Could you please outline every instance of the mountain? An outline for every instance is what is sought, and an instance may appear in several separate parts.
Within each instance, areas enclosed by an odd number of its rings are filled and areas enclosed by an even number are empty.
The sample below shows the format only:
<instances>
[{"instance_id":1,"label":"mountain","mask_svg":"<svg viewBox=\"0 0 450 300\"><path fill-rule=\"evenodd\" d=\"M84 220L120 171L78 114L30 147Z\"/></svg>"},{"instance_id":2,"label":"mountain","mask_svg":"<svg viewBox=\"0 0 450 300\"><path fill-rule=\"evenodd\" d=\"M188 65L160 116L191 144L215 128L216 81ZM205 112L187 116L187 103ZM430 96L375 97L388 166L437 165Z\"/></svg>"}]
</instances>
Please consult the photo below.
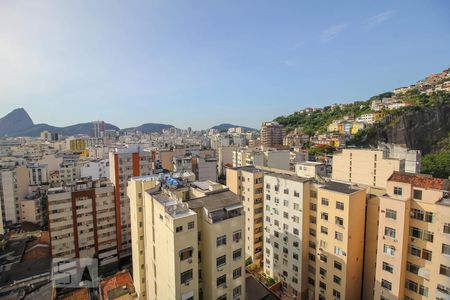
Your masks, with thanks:
<instances>
[{"instance_id":1,"label":"mountain","mask_svg":"<svg viewBox=\"0 0 450 300\"><path fill-rule=\"evenodd\" d=\"M15 132L31 128L34 124L32 120L24 108L19 108L14 110L2 118L0 120L0 136L6 135Z\"/></svg>"},{"instance_id":2,"label":"mountain","mask_svg":"<svg viewBox=\"0 0 450 300\"><path fill-rule=\"evenodd\" d=\"M210 128L210 129L214 129L220 131L220 132L225 131L226 131L230 128L240 127L245 131L259 131L256 129L252 128L243 126L235 125L227 123L224 123L220 124Z\"/></svg>"},{"instance_id":3,"label":"mountain","mask_svg":"<svg viewBox=\"0 0 450 300\"><path fill-rule=\"evenodd\" d=\"M31 118L23 108L19 108L14 110L2 118L0 118L0 136L23 136L38 137L42 131L46 130L53 133L58 133L67 136L82 134L89 135L93 135L93 125L91 122L85 123L81 123L64 127L58 127L43 123L38 124L34 124ZM162 132L163 129L174 127L173 125L156 123L148 123L135 127L131 127L122 130L131 132L136 131L140 131L144 133ZM118 131L121 129L113 124L105 123L105 130L114 130Z\"/></svg>"},{"instance_id":4,"label":"mountain","mask_svg":"<svg viewBox=\"0 0 450 300\"><path fill-rule=\"evenodd\" d=\"M147 123L140 125L141 126L126 128L122 130L124 131L130 132L139 131L143 133L158 133L162 132L163 129L166 129L174 127L173 125L156 123Z\"/></svg>"}]
</instances>

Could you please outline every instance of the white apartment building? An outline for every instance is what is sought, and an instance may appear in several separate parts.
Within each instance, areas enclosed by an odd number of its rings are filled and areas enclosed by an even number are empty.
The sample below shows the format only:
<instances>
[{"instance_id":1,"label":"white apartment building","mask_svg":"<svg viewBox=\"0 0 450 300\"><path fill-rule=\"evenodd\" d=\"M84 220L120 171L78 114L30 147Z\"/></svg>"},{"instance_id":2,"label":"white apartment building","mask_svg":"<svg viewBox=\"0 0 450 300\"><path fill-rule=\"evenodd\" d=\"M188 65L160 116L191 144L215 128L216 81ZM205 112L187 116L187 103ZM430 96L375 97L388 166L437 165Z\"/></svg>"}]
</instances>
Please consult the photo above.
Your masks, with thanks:
<instances>
[{"instance_id":1,"label":"white apartment building","mask_svg":"<svg viewBox=\"0 0 450 300\"><path fill-rule=\"evenodd\" d=\"M29 184L32 185L40 185L43 183L47 183L48 181L48 170L46 165L36 164L32 164L27 166L29 175Z\"/></svg>"},{"instance_id":2,"label":"white apartment building","mask_svg":"<svg viewBox=\"0 0 450 300\"><path fill-rule=\"evenodd\" d=\"M91 179L108 178L109 180L110 176L109 159L101 159L99 160L93 160L86 163L80 167L81 178L93 178Z\"/></svg>"}]
</instances>

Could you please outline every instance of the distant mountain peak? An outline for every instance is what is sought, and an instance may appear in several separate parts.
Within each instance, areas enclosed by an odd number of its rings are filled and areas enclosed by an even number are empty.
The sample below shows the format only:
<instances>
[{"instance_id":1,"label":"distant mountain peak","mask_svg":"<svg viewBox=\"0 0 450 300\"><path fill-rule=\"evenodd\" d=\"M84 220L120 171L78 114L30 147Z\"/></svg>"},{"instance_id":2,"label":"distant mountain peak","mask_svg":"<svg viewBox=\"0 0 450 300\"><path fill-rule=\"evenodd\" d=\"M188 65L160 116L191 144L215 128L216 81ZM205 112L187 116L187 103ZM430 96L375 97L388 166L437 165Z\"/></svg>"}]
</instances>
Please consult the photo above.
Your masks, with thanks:
<instances>
[{"instance_id":1,"label":"distant mountain peak","mask_svg":"<svg viewBox=\"0 0 450 300\"><path fill-rule=\"evenodd\" d=\"M0 118L0 136L7 135L24 130L33 126L34 124L31 118L24 108L17 108L12 111L6 115L2 118Z\"/></svg>"},{"instance_id":2,"label":"distant mountain peak","mask_svg":"<svg viewBox=\"0 0 450 300\"><path fill-rule=\"evenodd\" d=\"M258 130L253 128L242 126L232 124L228 123L224 123L217 125L210 128L210 129L214 129L220 131L226 131L230 128L233 128L240 127L244 129L244 131L258 131Z\"/></svg>"}]
</instances>

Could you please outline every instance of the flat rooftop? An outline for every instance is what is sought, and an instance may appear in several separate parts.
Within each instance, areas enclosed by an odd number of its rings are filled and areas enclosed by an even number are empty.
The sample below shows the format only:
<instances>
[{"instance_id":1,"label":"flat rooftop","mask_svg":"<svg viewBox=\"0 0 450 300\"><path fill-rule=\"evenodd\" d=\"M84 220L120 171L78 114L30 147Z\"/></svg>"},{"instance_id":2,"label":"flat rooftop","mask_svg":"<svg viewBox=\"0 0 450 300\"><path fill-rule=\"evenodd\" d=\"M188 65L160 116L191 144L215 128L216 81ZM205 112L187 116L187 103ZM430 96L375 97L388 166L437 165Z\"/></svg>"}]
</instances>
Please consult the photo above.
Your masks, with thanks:
<instances>
[{"instance_id":1,"label":"flat rooftop","mask_svg":"<svg viewBox=\"0 0 450 300\"><path fill-rule=\"evenodd\" d=\"M239 197L232 192L228 190L224 190L219 192L206 195L206 196L187 201L189 208L194 209L201 208L205 208L209 210L209 211L213 211L240 204L242 203Z\"/></svg>"},{"instance_id":2,"label":"flat rooftop","mask_svg":"<svg viewBox=\"0 0 450 300\"><path fill-rule=\"evenodd\" d=\"M295 176L297 175L293 175L281 173L272 172L268 172L264 175L269 176L271 176L288 180L304 183L303 182L311 181L311 179L310 178Z\"/></svg>"},{"instance_id":3,"label":"flat rooftop","mask_svg":"<svg viewBox=\"0 0 450 300\"><path fill-rule=\"evenodd\" d=\"M322 186L319 188L323 189L337 192L347 194L352 194L361 190L363 190L351 184L348 184L334 181L330 181L328 182L327 182Z\"/></svg>"},{"instance_id":4,"label":"flat rooftop","mask_svg":"<svg viewBox=\"0 0 450 300\"><path fill-rule=\"evenodd\" d=\"M229 169L235 170L239 170L253 173L262 172L264 171L260 169L259 169L254 166L243 166L239 167L234 167Z\"/></svg>"}]
</instances>

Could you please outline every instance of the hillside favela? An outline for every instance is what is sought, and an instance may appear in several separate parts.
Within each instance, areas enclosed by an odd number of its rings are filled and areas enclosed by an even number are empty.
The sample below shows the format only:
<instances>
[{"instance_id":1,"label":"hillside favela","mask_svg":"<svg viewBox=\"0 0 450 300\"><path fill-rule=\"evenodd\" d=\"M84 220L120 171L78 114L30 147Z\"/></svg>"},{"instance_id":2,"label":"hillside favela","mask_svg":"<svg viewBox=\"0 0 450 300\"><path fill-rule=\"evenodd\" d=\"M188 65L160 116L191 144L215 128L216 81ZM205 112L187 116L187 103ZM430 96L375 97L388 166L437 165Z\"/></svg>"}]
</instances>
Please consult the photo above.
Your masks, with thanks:
<instances>
[{"instance_id":1,"label":"hillside favela","mask_svg":"<svg viewBox=\"0 0 450 300\"><path fill-rule=\"evenodd\" d=\"M450 300L450 6L446 1L319 4L305 1L193 2L158 1L0 1L0 229L0 300L318 300L361 299L390 300Z\"/></svg>"}]
</instances>

